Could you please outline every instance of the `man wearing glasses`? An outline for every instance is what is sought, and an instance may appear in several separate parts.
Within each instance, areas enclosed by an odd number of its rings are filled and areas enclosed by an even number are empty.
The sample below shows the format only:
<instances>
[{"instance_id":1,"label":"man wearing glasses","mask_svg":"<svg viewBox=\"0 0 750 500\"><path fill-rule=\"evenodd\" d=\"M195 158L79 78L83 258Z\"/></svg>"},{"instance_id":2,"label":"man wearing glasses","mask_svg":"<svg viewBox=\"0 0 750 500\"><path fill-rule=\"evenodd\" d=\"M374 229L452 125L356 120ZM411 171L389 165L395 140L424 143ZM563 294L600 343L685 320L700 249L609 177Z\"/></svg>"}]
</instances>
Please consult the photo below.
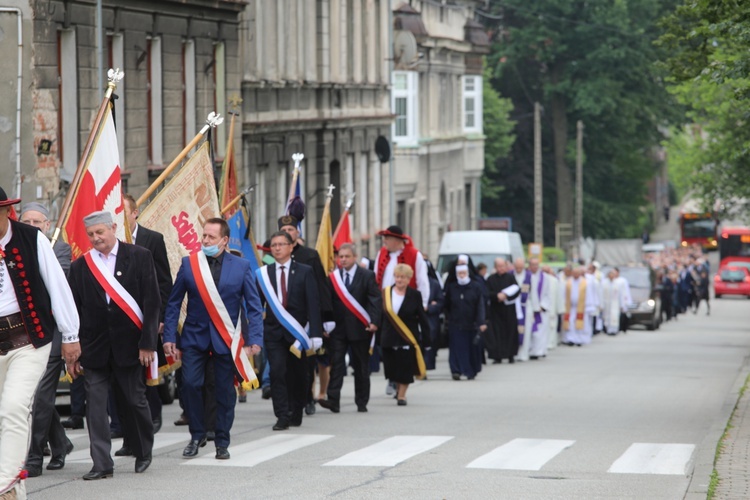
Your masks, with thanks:
<instances>
[{"instance_id":1,"label":"man wearing glasses","mask_svg":"<svg viewBox=\"0 0 750 500\"><path fill-rule=\"evenodd\" d=\"M35 395L33 408L31 441L26 463L28 477L36 477L42 475L43 453L45 445L49 441L51 457L46 470L61 470L65 464L65 458L73 449L73 444L67 437L55 407L56 393L61 372L64 365L61 355L61 347L62 339L59 331L55 327L50 355L45 372L40 381ZM22 206L20 222L36 227L46 236L50 229L49 210L39 202L28 202ZM66 277L70 269L72 256L70 245L59 238L53 246L54 253Z\"/></svg>"},{"instance_id":2,"label":"man wearing glasses","mask_svg":"<svg viewBox=\"0 0 750 500\"><path fill-rule=\"evenodd\" d=\"M270 367L272 402L277 421L272 429L276 431L286 430L291 426L300 426L309 391L307 380L307 356L321 345L322 327L319 293L312 267L296 261L292 258L293 239L287 232L280 231L272 234L270 248L275 262L257 270L258 283L267 304L264 325L264 342Z\"/></svg>"}]
</instances>

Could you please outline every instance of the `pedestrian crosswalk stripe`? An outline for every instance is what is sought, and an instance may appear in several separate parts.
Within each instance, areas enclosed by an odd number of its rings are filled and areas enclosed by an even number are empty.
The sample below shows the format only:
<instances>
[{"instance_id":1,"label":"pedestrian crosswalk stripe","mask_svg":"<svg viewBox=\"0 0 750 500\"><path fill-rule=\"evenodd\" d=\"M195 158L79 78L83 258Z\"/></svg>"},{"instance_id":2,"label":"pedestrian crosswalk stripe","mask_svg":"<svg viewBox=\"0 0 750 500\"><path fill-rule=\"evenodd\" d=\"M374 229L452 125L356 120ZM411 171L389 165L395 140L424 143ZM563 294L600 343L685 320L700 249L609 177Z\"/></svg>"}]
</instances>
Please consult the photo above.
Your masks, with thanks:
<instances>
[{"instance_id":1,"label":"pedestrian crosswalk stripe","mask_svg":"<svg viewBox=\"0 0 750 500\"><path fill-rule=\"evenodd\" d=\"M181 442L187 443L191 436L187 433L168 433L160 432L155 435L153 450L169 447ZM76 449L66 457L66 463L91 463L90 451L89 447L83 448L76 446ZM112 440L112 455L117 450L121 448L123 440L119 438ZM133 457L112 457L116 460L122 458L133 459Z\"/></svg>"},{"instance_id":2,"label":"pedestrian crosswalk stripe","mask_svg":"<svg viewBox=\"0 0 750 500\"><path fill-rule=\"evenodd\" d=\"M467 465L467 468L518 470L538 471L549 461L566 449L572 446L576 442L571 440L531 439L518 438L509 442L476 459Z\"/></svg>"},{"instance_id":3,"label":"pedestrian crosswalk stripe","mask_svg":"<svg viewBox=\"0 0 750 500\"><path fill-rule=\"evenodd\" d=\"M347 454L333 461L323 464L325 466L380 466L385 467L394 466L412 457L439 446L452 439L454 436L395 436L367 447Z\"/></svg>"},{"instance_id":4,"label":"pedestrian crosswalk stripe","mask_svg":"<svg viewBox=\"0 0 750 500\"><path fill-rule=\"evenodd\" d=\"M322 442L333 437L332 435L305 435L285 433L271 436L230 448L231 459L219 461L215 459L213 451L203 454L198 458L187 461L181 465L251 467L302 448Z\"/></svg>"},{"instance_id":5,"label":"pedestrian crosswalk stripe","mask_svg":"<svg viewBox=\"0 0 750 500\"><path fill-rule=\"evenodd\" d=\"M613 473L636 474L646 474L683 475L687 473L687 467L695 448L693 444L636 443L634 443L613 463L608 472Z\"/></svg>"}]
</instances>

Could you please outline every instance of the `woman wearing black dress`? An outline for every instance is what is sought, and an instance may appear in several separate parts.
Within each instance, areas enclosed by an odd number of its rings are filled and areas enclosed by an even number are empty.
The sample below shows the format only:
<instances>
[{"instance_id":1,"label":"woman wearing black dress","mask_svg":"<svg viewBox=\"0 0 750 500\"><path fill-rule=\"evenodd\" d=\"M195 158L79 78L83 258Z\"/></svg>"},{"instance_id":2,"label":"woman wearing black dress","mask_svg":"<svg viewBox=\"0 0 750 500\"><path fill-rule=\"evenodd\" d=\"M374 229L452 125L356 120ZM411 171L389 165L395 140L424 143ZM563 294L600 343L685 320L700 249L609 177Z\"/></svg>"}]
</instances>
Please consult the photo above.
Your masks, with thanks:
<instances>
[{"instance_id":1,"label":"woman wearing black dress","mask_svg":"<svg viewBox=\"0 0 750 500\"><path fill-rule=\"evenodd\" d=\"M407 386L414 382L414 377L422 379L425 375L425 366L422 350L430 348L430 328L428 319L423 306L420 292L407 286L414 272L412 268L405 264L398 264L394 270L395 286L384 288L383 293L383 314L380 332L380 343L382 350L385 378L397 383L397 398L399 406L405 406Z\"/></svg>"}]
</instances>

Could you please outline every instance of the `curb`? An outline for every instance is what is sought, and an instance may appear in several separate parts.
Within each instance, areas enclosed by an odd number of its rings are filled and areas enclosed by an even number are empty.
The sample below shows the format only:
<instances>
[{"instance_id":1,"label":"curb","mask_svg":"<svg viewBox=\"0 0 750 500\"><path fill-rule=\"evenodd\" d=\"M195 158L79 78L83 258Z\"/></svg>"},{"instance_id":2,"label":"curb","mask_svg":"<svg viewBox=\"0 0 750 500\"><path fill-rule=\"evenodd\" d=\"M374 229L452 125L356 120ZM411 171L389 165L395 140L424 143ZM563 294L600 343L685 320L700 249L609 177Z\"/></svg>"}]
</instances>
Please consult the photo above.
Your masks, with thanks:
<instances>
[{"instance_id":1,"label":"curb","mask_svg":"<svg viewBox=\"0 0 750 500\"><path fill-rule=\"evenodd\" d=\"M705 500L707 496L709 483L714 467L714 462L716 455L716 448L732 416L733 411L739 403L740 391L750 373L750 355L745 357L742 366L738 369L738 374L722 406L719 416L710 427L703 440L698 447L694 461L694 467L684 499L689 500Z\"/></svg>"}]
</instances>

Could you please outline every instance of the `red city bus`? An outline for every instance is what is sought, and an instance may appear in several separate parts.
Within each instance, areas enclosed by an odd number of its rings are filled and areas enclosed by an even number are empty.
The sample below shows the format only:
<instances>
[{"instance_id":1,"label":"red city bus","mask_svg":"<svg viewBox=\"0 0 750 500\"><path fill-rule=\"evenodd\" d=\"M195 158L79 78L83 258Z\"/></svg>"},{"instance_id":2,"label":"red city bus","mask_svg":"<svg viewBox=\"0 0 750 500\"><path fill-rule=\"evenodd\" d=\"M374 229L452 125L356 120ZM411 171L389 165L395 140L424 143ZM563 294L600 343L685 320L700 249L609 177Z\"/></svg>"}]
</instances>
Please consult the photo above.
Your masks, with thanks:
<instances>
[{"instance_id":1,"label":"red city bus","mask_svg":"<svg viewBox=\"0 0 750 500\"><path fill-rule=\"evenodd\" d=\"M679 217L681 245L685 247L697 244L708 250L716 250L718 246L718 228L719 224L715 216L712 212L708 212L702 211L697 200L689 200L682 208Z\"/></svg>"},{"instance_id":2,"label":"red city bus","mask_svg":"<svg viewBox=\"0 0 750 500\"><path fill-rule=\"evenodd\" d=\"M731 257L737 257L750 259L750 228L744 227L726 227L721 230L721 234L719 242L720 262Z\"/></svg>"}]
</instances>

